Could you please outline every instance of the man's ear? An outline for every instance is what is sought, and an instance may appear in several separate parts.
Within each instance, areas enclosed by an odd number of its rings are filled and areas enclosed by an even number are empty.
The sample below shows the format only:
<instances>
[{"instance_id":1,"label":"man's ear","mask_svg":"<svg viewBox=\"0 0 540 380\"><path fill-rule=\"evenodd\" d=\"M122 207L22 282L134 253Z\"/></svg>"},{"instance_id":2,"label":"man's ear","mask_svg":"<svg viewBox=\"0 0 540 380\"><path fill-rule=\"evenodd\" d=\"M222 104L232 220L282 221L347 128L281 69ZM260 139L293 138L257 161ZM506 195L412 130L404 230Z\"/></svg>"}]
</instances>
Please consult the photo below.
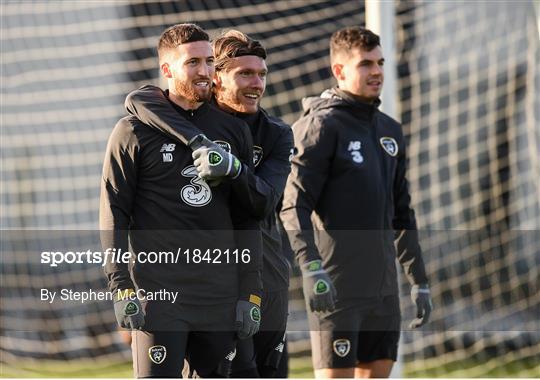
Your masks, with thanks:
<instances>
[{"instance_id":1,"label":"man's ear","mask_svg":"<svg viewBox=\"0 0 540 380\"><path fill-rule=\"evenodd\" d=\"M220 73L221 72L215 71L213 79L213 81L215 88L219 89L221 87L222 83L222 79Z\"/></svg>"},{"instance_id":2,"label":"man's ear","mask_svg":"<svg viewBox=\"0 0 540 380\"><path fill-rule=\"evenodd\" d=\"M160 70L162 75L166 78L172 78L172 74L169 63L165 62L160 65Z\"/></svg>"},{"instance_id":3,"label":"man's ear","mask_svg":"<svg viewBox=\"0 0 540 380\"><path fill-rule=\"evenodd\" d=\"M335 78L339 81L341 81L345 79L344 71L343 68L343 64L337 63L333 63L331 66L332 72Z\"/></svg>"}]
</instances>

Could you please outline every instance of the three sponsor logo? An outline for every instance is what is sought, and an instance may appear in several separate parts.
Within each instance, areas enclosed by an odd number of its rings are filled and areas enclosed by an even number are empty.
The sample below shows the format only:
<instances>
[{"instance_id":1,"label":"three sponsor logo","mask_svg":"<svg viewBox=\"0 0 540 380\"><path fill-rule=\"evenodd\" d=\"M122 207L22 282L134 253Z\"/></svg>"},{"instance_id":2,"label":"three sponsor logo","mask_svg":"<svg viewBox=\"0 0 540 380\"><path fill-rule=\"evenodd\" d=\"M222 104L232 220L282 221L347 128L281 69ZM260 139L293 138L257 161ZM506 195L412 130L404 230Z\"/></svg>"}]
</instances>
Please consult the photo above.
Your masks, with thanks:
<instances>
[{"instance_id":1,"label":"three sponsor logo","mask_svg":"<svg viewBox=\"0 0 540 380\"><path fill-rule=\"evenodd\" d=\"M186 177L191 178L190 183L182 187L181 192L181 198L184 202L190 206L197 207L201 207L206 205L211 202L212 197L212 193L210 187L204 180L199 177L195 166L191 165L182 170L181 174Z\"/></svg>"}]
</instances>

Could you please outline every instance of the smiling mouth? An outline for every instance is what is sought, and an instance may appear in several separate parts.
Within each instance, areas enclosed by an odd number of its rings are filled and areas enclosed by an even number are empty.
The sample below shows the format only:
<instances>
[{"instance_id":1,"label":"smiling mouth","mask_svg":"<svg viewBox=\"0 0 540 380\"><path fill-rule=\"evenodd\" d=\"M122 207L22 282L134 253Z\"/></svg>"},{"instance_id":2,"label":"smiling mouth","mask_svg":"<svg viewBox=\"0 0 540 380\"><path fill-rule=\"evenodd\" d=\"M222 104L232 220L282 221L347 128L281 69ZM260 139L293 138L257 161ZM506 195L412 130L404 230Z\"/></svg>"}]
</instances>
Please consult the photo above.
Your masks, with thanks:
<instances>
[{"instance_id":1,"label":"smiling mouth","mask_svg":"<svg viewBox=\"0 0 540 380\"><path fill-rule=\"evenodd\" d=\"M260 94L254 93L244 93L243 96L249 99L256 100L259 98L260 98Z\"/></svg>"},{"instance_id":2,"label":"smiling mouth","mask_svg":"<svg viewBox=\"0 0 540 380\"><path fill-rule=\"evenodd\" d=\"M208 81L195 81L194 84L196 87L203 88L208 88L210 84L210 82Z\"/></svg>"}]
</instances>

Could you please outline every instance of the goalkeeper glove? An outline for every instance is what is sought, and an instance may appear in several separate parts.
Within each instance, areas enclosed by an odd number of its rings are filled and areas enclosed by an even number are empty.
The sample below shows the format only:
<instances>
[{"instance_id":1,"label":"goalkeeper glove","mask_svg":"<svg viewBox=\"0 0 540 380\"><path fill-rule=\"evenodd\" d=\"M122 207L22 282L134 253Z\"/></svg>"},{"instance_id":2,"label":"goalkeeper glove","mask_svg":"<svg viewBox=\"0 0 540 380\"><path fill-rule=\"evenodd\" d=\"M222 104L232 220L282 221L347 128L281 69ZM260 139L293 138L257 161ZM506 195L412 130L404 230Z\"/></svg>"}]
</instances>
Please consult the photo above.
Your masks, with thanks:
<instances>
[{"instance_id":1,"label":"goalkeeper glove","mask_svg":"<svg viewBox=\"0 0 540 380\"><path fill-rule=\"evenodd\" d=\"M257 333L260 327L261 315L260 307L261 301L260 297L250 294L249 301L241 300L238 301L236 307L236 315L235 328L240 339L245 339L250 337Z\"/></svg>"},{"instance_id":2,"label":"goalkeeper glove","mask_svg":"<svg viewBox=\"0 0 540 380\"><path fill-rule=\"evenodd\" d=\"M310 307L313 312L333 311L335 305L336 291L329 276L322 267L322 260L313 260L301 266L303 281L303 287L304 295L309 304Z\"/></svg>"},{"instance_id":3,"label":"goalkeeper glove","mask_svg":"<svg viewBox=\"0 0 540 380\"><path fill-rule=\"evenodd\" d=\"M116 294L114 304L115 315L119 326L123 328L141 330L145 323L145 316L139 301L135 295L135 291L131 288L126 290L119 290Z\"/></svg>"},{"instance_id":4,"label":"goalkeeper glove","mask_svg":"<svg viewBox=\"0 0 540 380\"><path fill-rule=\"evenodd\" d=\"M192 156L194 160L194 165L199 174L199 177L205 180L215 180L225 177L234 179L240 174L242 165L238 159L232 154L226 151L217 144L211 141L203 135L197 135L189 142L189 146L194 150Z\"/></svg>"},{"instance_id":5,"label":"goalkeeper glove","mask_svg":"<svg viewBox=\"0 0 540 380\"><path fill-rule=\"evenodd\" d=\"M417 314L415 319L409 324L409 328L417 328L422 326L428 322L433 307L430 294L429 285L425 284L419 285L413 285L411 289L411 298L417 309Z\"/></svg>"}]
</instances>

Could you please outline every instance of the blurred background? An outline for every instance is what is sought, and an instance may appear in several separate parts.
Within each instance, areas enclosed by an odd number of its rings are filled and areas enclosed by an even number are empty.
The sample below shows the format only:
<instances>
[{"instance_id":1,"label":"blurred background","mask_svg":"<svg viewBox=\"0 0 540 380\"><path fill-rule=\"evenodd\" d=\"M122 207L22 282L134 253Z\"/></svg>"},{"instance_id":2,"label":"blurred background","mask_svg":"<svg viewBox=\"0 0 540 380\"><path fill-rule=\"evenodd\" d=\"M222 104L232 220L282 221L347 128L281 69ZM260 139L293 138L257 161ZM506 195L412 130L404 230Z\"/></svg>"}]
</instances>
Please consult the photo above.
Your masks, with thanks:
<instances>
[{"instance_id":1,"label":"blurred background","mask_svg":"<svg viewBox=\"0 0 540 380\"><path fill-rule=\"evenodd\" d=\"M251 0L159 1L5 1L1 2L1 215L0 376L23 377L132 377L129 348L117 332L112 305L107 302L72 303L39 301L39 290L53 285L77 290L106 288L101 267L88 264L51 269L39 263L39 253L46 249L99 250L98 211L101 167L107 139L116 121L125 114L123 103L126 93L146 83L160 84L155 45L163 29L179 22L196 22L215 36L224 28L236 28L262 41L268 50L268 85L263 107L291 124L301 115L301 100L334 85L329 68L328 43L331 33L344 26L366 24L364 1ZM396 54L395 67L384 67L396 73L397 118L401 120L408 140L409 179L435 305L431 324L421 331L406 331L406 325L413 316L407 283L402 285L403 334L400 349L401 377L537 377L540 373L540 68L539 2L535 1L395 1L393 25ZM290 295L289 351L291 376L312 377L306 317L297 268L293 268Z\"/></svg>"}]
</instances>

